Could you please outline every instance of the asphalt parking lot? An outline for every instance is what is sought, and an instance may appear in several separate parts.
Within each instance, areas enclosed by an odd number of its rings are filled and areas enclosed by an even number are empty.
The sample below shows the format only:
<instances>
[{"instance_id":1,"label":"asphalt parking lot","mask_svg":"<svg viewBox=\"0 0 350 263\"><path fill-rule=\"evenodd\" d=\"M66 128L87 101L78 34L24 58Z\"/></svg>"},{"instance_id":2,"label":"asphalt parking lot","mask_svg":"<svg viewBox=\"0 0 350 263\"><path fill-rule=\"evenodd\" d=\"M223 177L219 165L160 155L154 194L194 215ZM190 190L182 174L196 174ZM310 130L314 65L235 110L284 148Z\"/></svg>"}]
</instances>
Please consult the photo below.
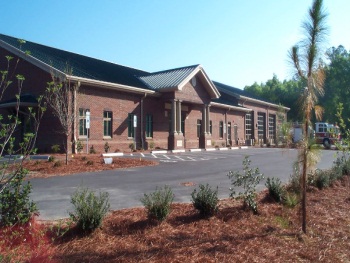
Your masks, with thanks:
<instances>
[{"instance_id":1,"label":"asphalt parking lot","mask_svg":"<svg viewBox=\"0 0 350 263\"><path fill-rule=\"evenodd\" d=\"M242 170L242 162L245 156L249 155L252 162L250 167L258 167L265 177L277 177L287 183L293 171L292 165L295 161L297 156L297 150L293 149L261 148L249 148L223 151L203 152L189 152L173 154L150 154L127 156L123 157L153 159L160 162L158 166L113 170L91 173L85 173L66 176L59 176L48 178L37 178L31 180L33 186L32 199L36 202L40 212L40 219L56 219L68 217L68 213L72 208L70 202L70 195L81 185L97 191L107 191L110 195L111 209L115 210L125 208L141 206L140 198L146 193L154 191L157 186L170 185L175 195L175 202L190 202L191 191L199 184L209 184L214 187L218 186L220 198L227 198L229 194L230 182L226 174L230 171ZM330 167L335 159L335 151L323 151L318 167L322 169ZM265 188L263 181L258 187L259 191Z\"/></svg>"}]
</instances>

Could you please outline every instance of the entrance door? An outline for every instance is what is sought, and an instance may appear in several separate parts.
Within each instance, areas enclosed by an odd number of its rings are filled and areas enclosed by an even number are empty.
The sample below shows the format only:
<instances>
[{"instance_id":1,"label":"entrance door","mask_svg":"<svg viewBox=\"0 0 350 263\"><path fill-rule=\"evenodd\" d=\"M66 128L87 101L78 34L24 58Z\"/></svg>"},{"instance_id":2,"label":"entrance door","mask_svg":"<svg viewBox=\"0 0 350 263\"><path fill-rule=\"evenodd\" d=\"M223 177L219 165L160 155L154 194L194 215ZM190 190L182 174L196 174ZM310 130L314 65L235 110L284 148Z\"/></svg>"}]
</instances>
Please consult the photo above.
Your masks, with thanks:
<instances>
[{"instance_id":1,"label":"entrance door","mask_svg":"<svg viewBox=\"0 0 350 263\"><path fill-rule=\"evenodd\" d=\"M258 113L258 136L259 144L261 143L265 143L266 133L266 117L265 113Z\"/></svg>"}]
</instances>

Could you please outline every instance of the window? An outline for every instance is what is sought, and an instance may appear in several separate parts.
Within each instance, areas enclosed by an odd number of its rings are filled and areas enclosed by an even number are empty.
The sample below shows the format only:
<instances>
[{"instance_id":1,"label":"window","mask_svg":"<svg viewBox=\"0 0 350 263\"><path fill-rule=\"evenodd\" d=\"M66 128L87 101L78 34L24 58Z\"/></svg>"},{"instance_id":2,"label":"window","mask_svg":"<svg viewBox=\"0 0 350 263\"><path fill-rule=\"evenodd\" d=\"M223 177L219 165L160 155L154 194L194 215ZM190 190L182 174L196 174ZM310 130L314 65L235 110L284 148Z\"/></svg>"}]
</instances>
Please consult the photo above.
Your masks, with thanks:
<instances>
[{"instance_id":1,"label":"window","mask_svg":"<svg viewBox=\"0 0 350 263\"><path fill-rule=\"evenodd\" d=\"M220 121L219 124L219 137L222 138L223 138L223 129L224 129L223 125L223 121Z\"/></svg>"},{"instance_id":2,"label":"window","mask_svg":"<svg viewBox=\"0 0 350 263\"><path fill-rule=\"evenodd\" d=\"M209 125L210 133L212 136L212 121L210 119Z\"/></svg>"},{"instance_id":3,"label":"window","mask_svg":"<svg viewBox=\"0 0 350 263\"><path fill-rule=\"evenodd\" d=\"M269 115L269 139L275 139L276 123L276 116L274 115Z\"/></svg>"},{"instance_id":4,"label":"window","mask_svg":"<svg viewBox=\"0 0 350 263\"><path fill-rule=\"evenodd\" d=\"M147 114L146 117L146 137L153 137L153 116L151 114Z\"/></svg>"},{"instance_id":5,"label":"window","mask_svg":"<svg viewBox=\"0 0 350 263\"><path fill-rule=\"evenodd\" d=\"M258 139L260 139L264 140L265 138L265 114L263 113L258 113Z\"/></svg>"},{"instance_id":6,"label":"window","mask_svg":"<svg viewBox=\"0 0 350 263\"><path fill-rule=\"evenodd\" d=\"M245 117L245 134L246 140L248 140L252 139L252 115L251 113L247 113Z\"/></svg>"},{"instance_id":7,"label":"window","mask_svg":"<svg viewBox=\"0 0 350 263\"><path fill-rule=\"evenodd\" d=\"M79 136L81 137L85 136L85 137L87 136L86 121L86 112L90 110L88 109L79 108Z\"/></svg>"},{"instance_id":8,"label":"window","mask_svg":"<svg viewBox=\"0 0 350 263\"><path fill-rule=\"evenodd\" d=\"M197 119L197 137L199 138L201 134L201 122L203 122L199 119Z\"/></svg>"},{"instance_id":9,"label":"window","mask_svg":"<svg viewBox=\"0 0 350 263\"><path fill-rule=\"evenodd\" d=\"M103 136L106 137L112 137L112 112L110 111L104 111L103 114L103 118L104 132Z\"/></svg>"},{"instance_id":10,"label":"window","mask_svg":"<svg viewBox=\"0 0 350 263\"><path fill-rule=\"evenodd\" d=\"M134 118L135 114L129 113L128 116L128 137L130 138L134 138Z\"/></svg>"}]
</instances>

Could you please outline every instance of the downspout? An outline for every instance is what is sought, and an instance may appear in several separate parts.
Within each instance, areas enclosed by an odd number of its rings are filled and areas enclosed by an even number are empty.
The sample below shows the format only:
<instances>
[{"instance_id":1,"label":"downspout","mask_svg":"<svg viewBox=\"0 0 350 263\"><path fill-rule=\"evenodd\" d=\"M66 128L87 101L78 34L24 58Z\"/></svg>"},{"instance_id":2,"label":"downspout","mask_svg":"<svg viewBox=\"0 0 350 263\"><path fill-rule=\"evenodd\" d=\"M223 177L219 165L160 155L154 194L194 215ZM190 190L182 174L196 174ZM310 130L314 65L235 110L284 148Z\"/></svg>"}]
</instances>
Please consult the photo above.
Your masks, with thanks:
<instances>
[{"instance_id":1,"label":"downspout","mask_svg":"<svg viewBox=\"0 0 350 263\"><path fill-rule=\"evenodd\" d=\"M146 92L142 98L141 96L140 105L140 132L141 144L141 148L144 149L145 149L145 145L144 130L144 121L143 121L144 119L143 114L144 116L143 111L143 102L146 97L147 97L147 93Z\"/></svg>"},{"instance_id":2,"label":"downspout","mask_svg":"<svg viewBox=\"0 0 350 263\"><path fill-rule=\"evenodd\" d=\"M77 151L77 139L76 132L77 126L76 122L77 114L77 91L80 87L81 84L79 80L73 90L73 112L74 116L73 123L73 130L74 148L74 152L76 155Z\"/></svg>"},{"instance_id":3,"label":"downspout","mask_svg":"<svg viewBox=\"0 0 350 263\"><path fill-rule=\"evenodd\" d=\"M227 113L229 110L228 108L225 113L225 123L224 127L225 129L224 131L226 135L225 136L225 148L228 144L228 133L227 118Z\"/></svg>"}]
</instances>

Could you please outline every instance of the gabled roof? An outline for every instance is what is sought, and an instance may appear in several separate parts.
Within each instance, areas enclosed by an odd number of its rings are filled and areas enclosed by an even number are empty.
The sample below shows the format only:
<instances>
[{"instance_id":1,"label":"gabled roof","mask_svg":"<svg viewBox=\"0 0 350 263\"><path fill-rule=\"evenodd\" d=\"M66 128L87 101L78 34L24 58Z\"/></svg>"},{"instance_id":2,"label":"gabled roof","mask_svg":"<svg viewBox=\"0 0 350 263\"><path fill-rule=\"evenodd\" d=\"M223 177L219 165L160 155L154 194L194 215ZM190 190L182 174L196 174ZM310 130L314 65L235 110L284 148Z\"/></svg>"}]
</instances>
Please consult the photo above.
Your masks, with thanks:
<instances>
[{"instance_id":1,"label":"gabled roof","mask_svg":"<svg viewBox=\"0 0 350 263\"><path fill-rule=\"evenodd\" d=\"M149 88L160 92L174 90L182 90L183 86L191 80L194 76L198 76L199 79L201 79L204 86L212 98L218 98L220 95L219 91L217 90L215 86L207 76L203 69L200 65L194 65L192 66L184 67L162 71L156 72L143 76L139 76L139 79L144 82L147 86Z\"/></svg>"},{"instance_id":2,"label":"gabled roof","mask_svg":"<svg viewBox=\"0 0 350 263\"><path fill-rule=\"evenodd\" d=\"M184 67L156 72L143 76L139 76L139 77L150 89L159 90L164 89L168 89L177 88L192 72L200 65L194 65L192 66Z\"/></svg>"}]
</instances>

